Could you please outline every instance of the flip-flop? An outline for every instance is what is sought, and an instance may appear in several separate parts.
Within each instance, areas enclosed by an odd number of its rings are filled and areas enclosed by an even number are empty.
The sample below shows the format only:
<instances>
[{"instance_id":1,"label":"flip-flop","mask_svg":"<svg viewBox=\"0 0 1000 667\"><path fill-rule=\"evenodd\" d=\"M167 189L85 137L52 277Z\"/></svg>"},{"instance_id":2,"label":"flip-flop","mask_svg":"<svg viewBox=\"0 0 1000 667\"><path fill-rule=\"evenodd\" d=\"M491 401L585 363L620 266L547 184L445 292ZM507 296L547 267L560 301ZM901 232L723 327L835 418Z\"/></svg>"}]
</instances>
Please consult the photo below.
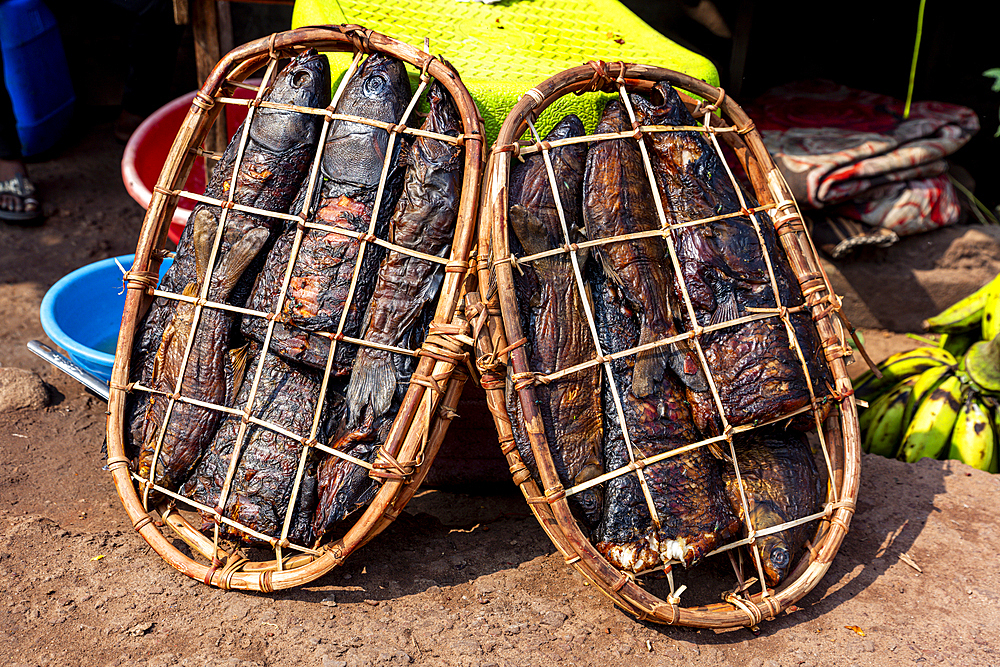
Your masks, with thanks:
<instances>
[{"instance_id":1,"label":"flip-flop","mask_svg":"<svg viewBox=\"0 0 1000 667\"><path fill-rule=\"evenodd\" d=\"M17 174L12 178L5 181L0 181L0 195L9 195L22 199L25 209L34 204L33 210L26 210L16 211L0 208L0 220L22 222L34 220L42 215L41 206L35 195L35 188L25 174Z\"/></svg>"}]
</instances>

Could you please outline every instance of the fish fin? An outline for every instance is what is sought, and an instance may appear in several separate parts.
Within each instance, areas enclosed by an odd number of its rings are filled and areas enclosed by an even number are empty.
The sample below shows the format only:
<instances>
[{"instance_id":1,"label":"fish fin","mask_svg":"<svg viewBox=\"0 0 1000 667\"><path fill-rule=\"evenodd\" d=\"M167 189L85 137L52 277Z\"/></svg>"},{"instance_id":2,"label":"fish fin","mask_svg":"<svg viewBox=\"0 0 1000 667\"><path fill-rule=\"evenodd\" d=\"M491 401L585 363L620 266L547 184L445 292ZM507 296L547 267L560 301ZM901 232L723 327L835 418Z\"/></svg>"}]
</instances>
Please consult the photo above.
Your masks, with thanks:
<instances>
[{"instance_id":1,"label":"fish fin","mask_svg":"<svg viewBox=\"0 0 1000 667\"><path fill-rule=\"evenodd\" d=\"M637 354L633 371L632 394L638 398L642 398L653 393L655 384L661 381L668 362L668 351L666 347L659 347L641 351ZM638 344L640 346L657 341L663 337L654 333L644 322L640 332Z\"/></svg>"},{"instance_id":2,"label":"fish fin","mask_svg":"<svg viewBox=\"0 0 1000 667\"><path fill-rule=\"evenodd\" d=\"M707 380L694 352L690 348L686 341L679 341L669 345L669 365L676 375L686 387L697 392L705 392L709 389Z\"/></svg>"},{"instance_id":3,"label":"fish fin","mask_svg":"<svg viewBox=\"0 0 1000 667\"><path fill-rule=\"evenodd\" d=\"M734 293L728 291L721 299L717 299L717 305L710 318L710 324L714 325L737 319L740 315L740 311L738 301Z\"/></svg>"},{"instance_id":4,"label":"fish fin","mask_svg":"<svg viewBox=\"0 0 1000 667\"><path fill-rule=\"evenodd\" d=\"M196 211L191 220L193 231L193 245L198 283L204 281L207 270L207 262L210 256L213 245L217 222L216 216L209 210L202 208Z\"/></svg>"},{"instance_id":5,"label":"fish fin","mask_svg":"<svg viewBox=\"0 0 1000 667\"><path fill-rule=\"evenodd\" d=\"M221 290L222 296L227 296L238 281L247 267L267 241L269 233L266 229L258 227L250 230L239 239L229 250L220 262L218 269L213 277L213 282Z\"/></svg>"},{"instance_id":6,"label":"fish fin","mask_svg":"<svg viewBox=\"0 0 1000 667\"><path fill-rule=\"evenodd\" d=\"M617 286L622 287L624 286L624 282L611 263L604 252L599 248L597 249L596 255L606 276Z\"/></svg>"},{"instance_id":7,"label":"fish fin","mask_svg":"<svg viewBox=\"0 0 1000 667\"><path fill-rule=\"evenodd\" d=\"M347 429L352 430L358 429L363 425L369 428L376 420L390 409L397 383L397 379L389 352L372 348L363 348L357 355L347 390Z\"/></svg>"},{"instance_id":8,"label":"fish fin","mask_svg":"<svg viewBox=\"0 0 1000 667\"><path fill-rule=\"evenodd\" d=\"M250 344L248 343L240 347L229 350L229 357L232 376L232 384L229 404L233 404L245 377L249 355L249 350Z\"/></svg>"},{"instance_id":9,"label":"fish fin","mask_svg":"<svg viewBox=\"0 0 1000 667\"><path fill-rule=\"evenodd\" d=\"M166 351L173 336L175 330L171 322L165 327L160 344L154 357L152 371L152 378L154 382L158 379L163 371L165 360Z\"/></svg>"},{"instance_id":10,"label":"fish fin","mask_svg":"<svg viewBox=\"0 0 1000 667\"><path fill-rule=\"evenodd\" d=\"M548 235L540 219L522 205L516 204L510 207L509 216L509 222L524 250L529 255L540 253L550 249L547 242Z\"/></svg>"}]
</instances>

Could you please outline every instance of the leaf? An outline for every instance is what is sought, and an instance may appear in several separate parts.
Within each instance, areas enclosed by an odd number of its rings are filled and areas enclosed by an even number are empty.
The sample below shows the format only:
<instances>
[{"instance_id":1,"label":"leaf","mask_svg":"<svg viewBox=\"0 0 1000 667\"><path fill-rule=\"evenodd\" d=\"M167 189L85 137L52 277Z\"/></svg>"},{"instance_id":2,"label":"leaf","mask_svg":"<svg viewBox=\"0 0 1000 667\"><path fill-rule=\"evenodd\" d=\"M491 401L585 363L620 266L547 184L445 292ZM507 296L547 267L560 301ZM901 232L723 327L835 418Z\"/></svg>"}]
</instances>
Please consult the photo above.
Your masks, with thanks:
<instances>
[{"instance_id":1,"label":"leaf","mask_svg":"<svg viewBox=\"0 0 1000 667\"><path fill-rule=\"evenodd\" d=\"M991 87L992 92L1000 92L1000 68L992 68L983 72L982 75L989 78L992 77L994 80Z\"/></svg>"},{"instance_id":2,"label":"leaf","mask_svg":"<svg viewBox=\"0 0 1000 667\"><path fill-rule=\"evenodd\" d=\"M858 626L852 625L848 626L844 626L845 628L854 632L858 635L862 637L867 636L863 629Z\"/></svg>"}]
</instances>

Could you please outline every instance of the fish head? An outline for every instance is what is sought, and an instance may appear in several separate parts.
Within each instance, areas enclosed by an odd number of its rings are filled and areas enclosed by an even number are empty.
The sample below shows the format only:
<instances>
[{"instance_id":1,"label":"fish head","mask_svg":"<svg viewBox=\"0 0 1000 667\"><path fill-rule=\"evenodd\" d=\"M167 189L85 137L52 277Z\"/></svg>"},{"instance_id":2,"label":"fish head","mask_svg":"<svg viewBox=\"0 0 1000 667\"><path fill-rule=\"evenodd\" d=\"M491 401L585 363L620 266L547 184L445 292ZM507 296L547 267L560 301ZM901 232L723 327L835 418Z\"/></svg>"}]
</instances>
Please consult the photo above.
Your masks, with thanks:
<instances>
[{"instance_id":1,"label":"fish head","mask_svg":"<svg viewBox=\"0 0 1000 667\"><path fill-rule=\"evenodd\" d=\"M263 99L269 102L303 107L324 108L330 104L330 70L327 58L313 49L309 49L291 60L281 71ZM258 107L250 128L250 138L260 146L278 154L301 145L316 145L322 116L274 108Z\"/></svg>"},{"instance_id":2,"label":"fish head","mask_svg":"<svg viewBox=\"0 0 1000 667\"><path fill-rule=\"evenodd\" d=\"M659 123L677 125L693 125L693 119L677 92L669 82L661 81L655 84L649 95L650 102L656 108L652 110L655 120Z\"/></svg>"},{"instance_id":3,"label":"fish head","mask_svg":"<svg viewBox=\"0 0 1000 667\"><path fill-rule=\"evenodd\" d=\"M771 586L777 586L788 573L791 565L793 555L793 549L786 530L756 538L755 545L767 583ZM756 503L750 511L751 522L755 530L761 530L786 523L789 519L769 502Z\"/></svg>"},{"instance_id":4,"label":"fish head","mask_svg":"<svg viewBox=\"0 0 1000 667\"><path fill-rule=\"evenodd\" d=\"M335 113L360 117L387 123L398 123L409 101L410 87L404 64L395 58L376 53L369 56L358 71L346 85ZM339 183L373 189L378 185L388 148L389 133L384 129L366 124L340 120L332 124L324 151L322 164L323 172L328 178Z\"/></svg>"}]
</instances>

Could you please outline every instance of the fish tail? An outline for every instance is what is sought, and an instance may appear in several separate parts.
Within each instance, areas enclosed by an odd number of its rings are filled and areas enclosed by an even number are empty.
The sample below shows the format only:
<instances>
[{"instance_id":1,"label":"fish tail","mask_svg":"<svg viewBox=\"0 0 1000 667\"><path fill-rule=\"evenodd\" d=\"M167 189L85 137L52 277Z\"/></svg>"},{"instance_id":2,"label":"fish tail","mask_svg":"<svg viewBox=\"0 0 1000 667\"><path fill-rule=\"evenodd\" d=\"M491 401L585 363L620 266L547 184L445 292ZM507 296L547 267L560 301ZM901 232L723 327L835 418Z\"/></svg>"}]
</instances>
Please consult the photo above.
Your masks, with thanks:
<instances>
[{"instance_id":1,"label":"fish tail","mask_svg":"<svg viewBox=\"0 0 1000 667\"><path fill-rule=\"evenodd\" d=\"M656 384L662 380L668 361L668 349L662 346L641 351L637 355L633 371L632 392L637 398L642 398L653 393ZM649 325L644 322L640 331L638 343L640 347L666 337L655 333Z\"/></svg>"},{"instance_id":2,"label":"fish tail","mask_svg":"<svg viewBox=\"0 0 1000 667\"><path fill-rule=\"evenodd\" d=\"M356 430L363 424L370 426L381 416L389 411L397 384L397 379L390 352L373 348L365 347L358 351L347 390L347 429Z\"/></svg>"},{"instance_id":3,"label":"fish tail","mask_svg":"<svg viewBox=\"0 0 1000 667\"><path fill-rule=\"evenodd\" d=\"M204 279L208 268L206 264L210 255L214 240L214 235L217 218L212 212L204 208L198 208L192 217L191 223L192 227L193 247L196 267L197 281L199 285Z\"/></svg>"}]
</instances>

